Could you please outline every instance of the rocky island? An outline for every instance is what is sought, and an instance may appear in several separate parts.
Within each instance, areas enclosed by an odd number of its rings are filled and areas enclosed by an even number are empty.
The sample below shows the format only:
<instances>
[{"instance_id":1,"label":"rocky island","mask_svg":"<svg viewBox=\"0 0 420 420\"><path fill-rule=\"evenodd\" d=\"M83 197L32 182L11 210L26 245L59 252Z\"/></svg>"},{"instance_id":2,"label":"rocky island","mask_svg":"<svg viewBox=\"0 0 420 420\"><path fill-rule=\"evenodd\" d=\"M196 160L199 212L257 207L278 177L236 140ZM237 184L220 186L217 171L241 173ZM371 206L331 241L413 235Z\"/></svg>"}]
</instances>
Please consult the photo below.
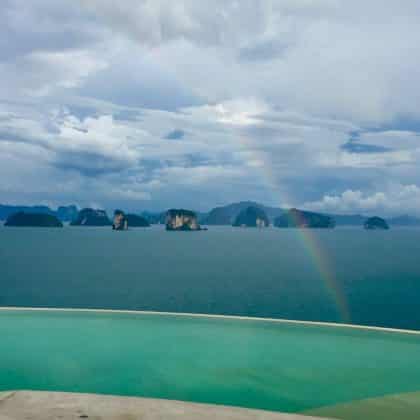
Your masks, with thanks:
<instances>
[{"instance_id":1,"label":"rocky island","mask_svg":"<svg viewBox=\"0 0 420 420\"><path fill-rule=\"evenodd\" d=\"M80 210L76 218L69 224L72 226L111 226L112 224L107 215L106 210L98 210L90 208L85 208Z\"/></svg>"},{"instance_id":2,"label":"rocky island","mask_svg":"<svg viewBox=\"0 0 420 420\"><path fill-rule=\"evenodd\" d=\"M134 214L127 214L126 217L129 226L132 227L150 227L150 223L144 217Z\"/></svg>"},{"instance_id":3,"label":"rocky island","mask_svg":"<svg viewBox=\"0 0 420 420\"><path fill-rule=\"evenodd\" d=\"M238 227L254 227L263 228L269 226L269 220L267 216L264 211L260 208L251 206L241 211L234 221L233 226Z\"/></svg>"},{"instance_id":4,"label":"rocky island","mask_svg":"<svg viewBox=\"0 0 420 420\"><path fill-rule=\"evenodd\" d=\"M52 215L43 213L32 213L18 212L9 216L6 221L4 225L6 226L23 227L63 227L62 222L56 217Z\"/></svg>"},{"instance_id":5,"label":"rocky island","mask_svg":"<svg viewBox=\"0 0 420 420\"><path fill-rule=\"evenodd\" d=\"M112 227L113 230L126 230L130 227L149 227L150 225L148 221L144 217L134 214L126 214L121 210L115 210L113 222Z\"/></svg>"},{"instance_id":6,"label":"rocky island","mask_svg":"<svg viewBox=\"0 0 420 420\"><path fill-rule=\"evenodd\" d=\"M114 217L112 227L113 230L119 230L119 231L128 229L128 221L126 216L123 211L119 210L115 210L114 213Z\"/></svg>"},{"instance_id":7,"label":"rocky island","mask_svg":"<svg viewBox=\"0 0 420 420\"><path fill-rule=\"evenodd\" d=\"M378 217L371 217L366 220L364 224L364 228L367 230L388 230L389 226L387 222L382 218Z\"/></svg>"},{"instance_id":8,"label":"rocky island","mask_svg":"<svg viewBox=\"0 0 420 420\"><path fill-rule=\"evenodd\" d=\"M284 210L280 208L270 207L264 205L257 202L251 201L242 201L240 202L232 203L228 205L223 206L214 208L207 213L203 215L201 222L206 225L233 225L240 212L244 210L249 207L256 207L262 209L267 216L271 223L275 218L282 214Z\"/></svg>"},{"instance_id":9,"label":"rocky island","mask_svg":"<svg viewBox=\"0 0 420 420\"><path fill-rule=\"evenodd\" d=\"M171 231L196 231L203 230L198 223L197 217L196 213L190 210L180 209L171 209L167 211L165 219L166 230Z\"/></svg>"},{"instance_id":10,"label":"rocky island","mask_svg":"<svg viewBox=\"0 0 420 420\"><path fill-rule=\"evenodd\" d=\"M302 228L335 228L335 223L334 219L330 216L312 212L304 211L293 208L286 212L281 216L277 217L274 222L274 226L281 228L289 228L293 227Z\"/></svg>"}]
</instances>

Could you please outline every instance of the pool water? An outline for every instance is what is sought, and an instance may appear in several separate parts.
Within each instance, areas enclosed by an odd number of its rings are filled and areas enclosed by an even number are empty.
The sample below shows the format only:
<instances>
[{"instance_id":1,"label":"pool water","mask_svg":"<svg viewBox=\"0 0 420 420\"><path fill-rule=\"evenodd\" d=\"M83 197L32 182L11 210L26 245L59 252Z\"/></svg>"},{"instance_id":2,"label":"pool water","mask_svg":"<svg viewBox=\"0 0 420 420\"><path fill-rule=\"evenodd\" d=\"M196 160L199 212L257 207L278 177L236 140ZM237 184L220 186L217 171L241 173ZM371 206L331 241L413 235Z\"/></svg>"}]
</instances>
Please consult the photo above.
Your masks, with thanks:
<instances>
[{"instance_id":1,"label":"pool water","mask_svg":"<svg viewBox=\"0 0 420 420\"><path fill-rule=\"evenodd\" d=\"M0 310L0 391L13 389L52 390L152 397L231 405L291 412L296 412L368 398L420 390L420 335L358 329L224 318L212 318L177 315L63 311Z\"/></svg>"}]
</instances>

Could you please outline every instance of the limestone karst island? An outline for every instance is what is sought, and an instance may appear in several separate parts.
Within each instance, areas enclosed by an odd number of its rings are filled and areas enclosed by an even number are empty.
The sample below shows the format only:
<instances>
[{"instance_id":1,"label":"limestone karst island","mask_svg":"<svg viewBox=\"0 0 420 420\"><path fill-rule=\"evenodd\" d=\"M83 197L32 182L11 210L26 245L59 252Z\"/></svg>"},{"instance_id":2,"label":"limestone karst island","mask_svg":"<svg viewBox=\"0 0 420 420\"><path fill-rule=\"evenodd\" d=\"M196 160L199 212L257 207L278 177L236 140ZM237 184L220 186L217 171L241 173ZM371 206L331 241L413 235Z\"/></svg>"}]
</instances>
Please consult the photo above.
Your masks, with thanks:
<instances>
[{"instance_id":1,"label":"limestone karst island","mask_svg":"<svg viewBox=\"0 0 420 420\"><path fill-rule=\"evenodd\" d=\"M323 214L294 208L288 209L269 207L254 202L244 201L221 207L217 207L207 212L197 212L189 209L175 208L164 211L158 211L126 212L120 209L115 210L111 219L105 209L84 208L79 210L75 205L61 206L56 211L44 206L14 206L0 205L0 220L4 219L4 226L11 227L62 227L67 225L85 227L109 227L117 231L122 231L137 227L145 228L154 225L164 225L168 231L200 231L207 230L208 226L229 225L234 227L253 228L266 228L270 226L278 228L297 228L330 229L337 227L349 227L354 226L361 227L367 230L387 230L391 227L406 226L420 226L420 219L410 216L400 216L391 218L387 220L378 216L368 217L360 215L339 215Z\"/></svg>"}]
</instances>

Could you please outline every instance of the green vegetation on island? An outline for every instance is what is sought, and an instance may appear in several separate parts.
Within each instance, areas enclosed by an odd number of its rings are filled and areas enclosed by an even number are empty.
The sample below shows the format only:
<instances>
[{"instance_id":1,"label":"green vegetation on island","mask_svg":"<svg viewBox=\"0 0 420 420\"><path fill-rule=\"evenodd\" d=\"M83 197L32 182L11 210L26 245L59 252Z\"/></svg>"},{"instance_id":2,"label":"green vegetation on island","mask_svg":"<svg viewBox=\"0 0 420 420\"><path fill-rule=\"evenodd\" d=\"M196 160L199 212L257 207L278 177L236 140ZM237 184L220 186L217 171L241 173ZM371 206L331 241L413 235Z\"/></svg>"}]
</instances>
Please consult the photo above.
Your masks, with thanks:
<instances>
[{"instance_id":1,"label":"green vegetation on island","mask_svg":"<svg viewBox=\"0 0 420 420\"><path fill-rule=\"evenodd\" d=\"M382 218L375 216L376 217L372 217L368 218L364 224L364 228L368 230L388 230L389 226L387 222Z\"/></svg>"},{"instance_id":2,"label":"green vegetation on island","mask_svg":"<svg viewBox=\"0 0 420 420\"><path fill-rule=\"evenodd\" d=\"M85 208L80 210L76 218L69 224L72 226L111 226L112 224L107 215L106 210L100 210L89 208Z\"/></svg>"},{"instance_id":3,"label":"green vegetation on island","mask_svg":"<svg viewBox=\"0 0 420 420\"><path fill-rule=\"evenodd\" d=\"M167 211L165 221L166 226L166 230L171 231L196 231L203 230L200 226L198 222L196 213L190 210L182 209L171 209Z\"/></svg>"},{"instance_id":4,"label":"green vegetation on island","mask_svg":"<svg viewBox=\"0 0 420 420\"><path fill-rule=\"evenodd\" d=\"M134 214L127 214L121 210L114 210L114 217L112 226L113 230L126 230L130 227L149 227L150 225L148 221L144 217Z\"/></svg>"},{"instance_id":5,"label":"green vegetation on island","mask_svg":"<svg viewBox=\"0 0 420 420\"><path fill-rule=\"evenodd\" d=\"M32 213L18 212L9 216L5 222L5 226L23 227L63 227L62 222L58 218L53 215L42 213Z\"/></svg>"},{"instance_id":6,"label":"green vegetation on island","mask_svg":"<svg viewBox=\"0 0 420 420\"><path fill-rule=\"evenodd\" d=\"M238 227L257 227L259 228L268 227L270 223L268 218L266 214L262 209L258 207L251 206L241 211L234 221L233 226Z\"/></svg>"},{"instance_id":7,"label":"green vegetation on island","mask_svg":"<svg viewBox=\"0 0 420 420\"><path fill-rule=\"evenodd\" d=\"M368 217L360 214L324 214L296 209L287 210L280 207L271 207L252 201L241 201L222 206L216 207L207 212L201 212L193 211L199 225L222 225L231 226L235 224L240 213L250 207L257 208L264 212L270 224L279 227L331 228L337 226L350 226L365 227L369 229L385 229L381 223L377 224ZM113 222L109 219L105 210L98 210L90 208L85 208L79 211L76 205L60 206L55 210L45 205L22 206L16 205L0 205L0 220L4 221L14 214L20 212L27 214L45 214L54 216L62 222L69 222L73 226L112 226ZM166 224L167 211L142 211L137 214L133 213L124 214L129 227L147 227L153 224ZM402 215L390 218L386 222L387 227L413 227L420 226L420 218L412 215ZM185 226L183 230L189 230Z\"/></svg>"},{"instance_id":8,"label":"green vegetation on island","mask_svg":"<svg viewBox=\"0 0 420 420\"><path fill-rule=\"evenodd\" d=\"M304 211L293 208L286 212L281 216L275 219L274 224L276 227L283 228L335 228L335 223L334 219L330 216L312 212Z\"/></svg>"},{"instance_id":9,"label":"green vegetation on island","mask_svg":"<svg viewBox=\"0 0 420 420\"><path fill-rule=\"evenodd\" d=\"M166 212L158 212L144 211L140 213L141 217L147 220L147 221L150 225L155 224L165 224Z\"/></svg>"},{"instance_id":10,"label":"green vegetation on island","mask_svg":"<svg viewBox=\"0 0 420 420\"><path fill-rule=\"evenodd\" d=\"M48 214L57 217L60 221L65 222L70 222L77 216L78 210L75 205L63 206L58 207L57 210L53 210L49 207L44 205L24 206L14 205L4 205L0 204L0 220L7 220L8 217L14 214L19 212L40 214Z\"/></svg>"},{"instance_id":11,"label":"green vegetation on island","mask_svg":"<svg viewBox=\"0 0 420 420\"><path fill-rule=\"evenodd\" d=\"M276 217L282 214L284 210L280 208L269 207L252 201L242 201L240 202L234 203L224 206L214 208L209 212L207 214L203 214L200 220L201 223L207 225L233 225L236 219L241 212L249 207L254 207L259 208L267 214L268 219L272 221Z\"/></svg>"},{"instance_id":12,"label":"green vegetation on island","mask_svg":"<svg viewBox=\"0 0 420 420\"><path fill-rule=\"evenodd\" d=\"M126 215L126 218L128 222L128 226L131 227L149 227L150 225L150 223L143 217L142 216L130 213Z\"/></svg>"}]
</instances>

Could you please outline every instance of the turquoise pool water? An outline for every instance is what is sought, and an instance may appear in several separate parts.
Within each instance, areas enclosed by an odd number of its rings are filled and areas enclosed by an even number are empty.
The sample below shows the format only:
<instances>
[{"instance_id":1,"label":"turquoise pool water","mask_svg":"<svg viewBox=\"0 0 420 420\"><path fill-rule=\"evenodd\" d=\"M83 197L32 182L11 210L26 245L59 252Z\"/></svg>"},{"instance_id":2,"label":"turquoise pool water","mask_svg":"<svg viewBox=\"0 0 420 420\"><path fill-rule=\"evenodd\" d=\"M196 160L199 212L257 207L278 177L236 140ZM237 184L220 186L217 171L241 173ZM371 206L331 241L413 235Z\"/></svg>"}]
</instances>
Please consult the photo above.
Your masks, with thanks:
<instances>
[{"instance_id":1,"label":"turquoise pool water","mask_svg":"<svg viewBox=\"0 0 420 420\"><path fill-rule=\"evenodd\" d=\"M72 391L154 397L233 405L292 412L370 397L420 390L420 335L414 335L354 329L260 321L182 316L118 313L54 311L0 311L0 390L20 389Z\"/></svg>"}]
</instances>

